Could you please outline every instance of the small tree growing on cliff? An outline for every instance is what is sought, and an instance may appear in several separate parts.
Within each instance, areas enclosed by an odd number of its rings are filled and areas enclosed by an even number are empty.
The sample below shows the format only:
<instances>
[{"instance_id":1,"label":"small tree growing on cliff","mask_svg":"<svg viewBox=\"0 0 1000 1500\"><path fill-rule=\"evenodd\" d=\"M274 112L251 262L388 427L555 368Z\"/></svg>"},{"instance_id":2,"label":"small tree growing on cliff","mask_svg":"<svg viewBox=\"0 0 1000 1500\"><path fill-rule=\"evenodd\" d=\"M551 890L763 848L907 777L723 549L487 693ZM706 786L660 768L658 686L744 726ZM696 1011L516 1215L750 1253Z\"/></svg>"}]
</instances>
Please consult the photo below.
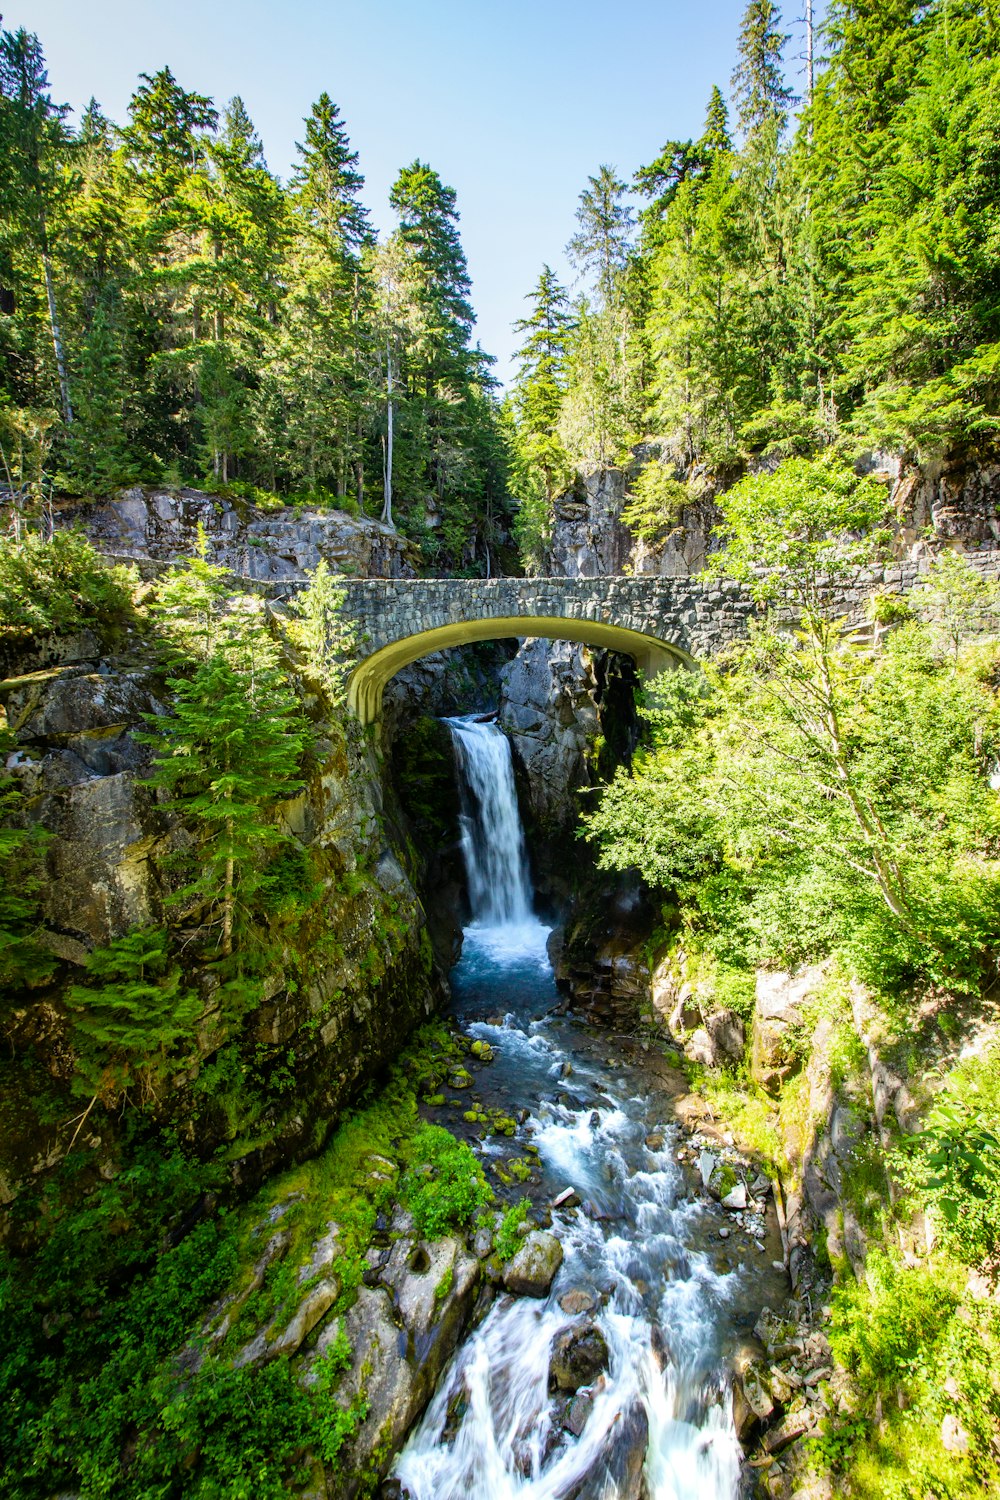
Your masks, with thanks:
<instances>
[{"instance_id":1,"label":"small tree growing on cliff","mask_svg":"<svg viewBox=\"0 0 1000 1500\"><path fill-rule=\"evenodd\" d=\"M304 648L310 667L322 682L334 706L344 702L346 680L356 646L356 632L344 614L345 592L329 569L325 559L321 559L311 577L309 587L294 601L293 608L297 618L292 631L293 638Z\"/></svg>"},{"instance_id":2,"label":"small tree growing on cliff","mask_svg":"<svg viewBox=\"0 0 1000 1500\"><path fill-rule=\"evenodd\" d=\"M292 694L275 669L257 659L252 673L239 671L218 653L201 664L190 679L169 679L175 698L175 714L158 720L158 730L147 738L157 747L149 784L168 793L167 806L181 811L197 830L198 873L176 895L202 908L220 928L220 952L225 957L232 955L239 903L245 904L260 882L260 854L281 843L285 836L269 815L277 802L291 797L299 786L298 765L306 731Z\"/></svg>"},{"instance_id":3,"label":"small tree growing on cliff","mask_svg":"<svg viewBox=\"0 0 1000 1500\"><path fill-rule=\"evenodd\" d=\"M201 1007L197 995L183 988L180 965L170 957L168 934L157 929L138 929L89 955L86 965L89 983L72 985L67 1002L71 1013L76 1066L73 1090L112 1107L135 1090L141 1103L156 1097L169 1071L171 1051L179 1041L190 1036Z\"/></svg>"},{"instance_id":4,"label":"small tree growing on cliff","mask_svg":"<svg viewBox=\"0 0 1000 1500\"><path fill-rule=\"evenodd\" d=\"M195 826L197 871L173 899L188 902L219 926L221 955L232 955L240 910L260 884L262 856L286 837L273 821L273 808L299 788L298 764L306 738L306 726L281 667L278 651L257 600L235 597L228 573L207 562L204 533L199 534L199 554L184 567L173 571L160 587L157 613L174 647L174 666L194 667L193 674L167 678L175 699L173 714L154 717L152 730L142 738L155 747L154 764L148 783L167 794L166 806L182 813Z\"/></svg>"}]
</instances>

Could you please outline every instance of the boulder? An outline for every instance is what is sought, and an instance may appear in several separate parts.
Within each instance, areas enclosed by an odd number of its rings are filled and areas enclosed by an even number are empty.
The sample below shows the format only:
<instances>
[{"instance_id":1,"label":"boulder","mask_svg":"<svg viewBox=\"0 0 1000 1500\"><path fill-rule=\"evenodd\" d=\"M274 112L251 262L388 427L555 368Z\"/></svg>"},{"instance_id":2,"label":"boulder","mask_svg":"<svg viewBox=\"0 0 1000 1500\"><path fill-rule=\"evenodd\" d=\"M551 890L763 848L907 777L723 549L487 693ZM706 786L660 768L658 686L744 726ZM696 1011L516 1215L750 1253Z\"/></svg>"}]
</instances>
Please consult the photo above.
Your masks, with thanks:
<instances>
[{"instance_id":1,"label":"boulder","mask_svg":"<svg viewBox=\"0 0 1000 1500\"><path fill-rule=\"evenodd\" d=\"M589 1289L578 1287L570 1289L559 1298L559 1306L563 1311L572 1316L593 1312L597 1305L597 1298Z\"/></svg>"},{"instance_id":2,"label":"boulder","mask_svg":"<svg viewBox=\"0 0 1000 1500\"><path fill-rule=\"evenodd\" d=\"M805 1021L804 1006L823 980L823 969L815 965L794 975L780 971L758 970L756 978L756 992L751 1045L751 1074L758 1085L773 1093L779 1090L782 1083L798 1066L797 1046Z\"/></svg>"},{"instance_id":3,"label":"boulder","mask_svg":"<svg viewBox=\"0 0 1000 1500\"><path fill-rule=\"evenodd\" d=\"M593 1383L608 1366L609 1352L603 1333L593 1320L587 1319L559 1332L553 1341L549 1369L550 1385L560 1390L574 1392Z\"/></svg>"},{"instance_id":4,"label":"boulder","mask_svg":"<svg viewBox=\"0 0 1000 1500\"><path fill-rule=\"evenodd\" d=\"M649 1436L647 1414L640 1400L635 1400L611 1423L604 1446L584 1480L566 1494L565 1500L603 1500L611 1494L617 1500L641 1500L643 1493L643 1472Z\"/></svg>"},{"instance_id":5,"label":"boulder","mask_svg":"<svg viewBox=\"0 0 1000 1500\"><path fill-rule=\"evenodd\" d=\"M506 1290L512 1294L536 1297L546 1296L562 1263L563 1251L560 1241L548 1231L532 1231L526 1237L522 1245L503 1269L503 1284Z\"/></svg>"},{"instance_id":6,"label":"boulder","mask_svg":"<svg viewBox=\"0 0 1000 1500\"><path fill-rule=\"evenodd\" d=\"M683 1049L689 1059L709 1067L719 1067L725 1063L741 1060L745 1044L745 1030L743 1021L733 1010L721 1009L708 1016L703 1026L697 1027Z\"/></svg>"},{"instance_id":7,"label":"boulder","mask_svg":"<svg viewBox=\"0 0 1000 1500\"><path fill-rule=\"evenodd\" d=\"M315 1353L320 1357L337 1342L341 1327L357 1357L343 1374L333 1399L345 1409L360 1396L368 1403L368 1413L339 1454L335 1492L339 1500L352 1500L360 1493L367 1494L384 1475L410 1428L422 1413L471 1315L480 1278L480 1264L455 1237L433 1242L398 1239L381 1274L386 1285L360 1287L356 1302L343 1318L322 1330ZM314 1358L305 1362L301 1377L306 1385L315 1382Z\"/></svg>"}]
</instances>

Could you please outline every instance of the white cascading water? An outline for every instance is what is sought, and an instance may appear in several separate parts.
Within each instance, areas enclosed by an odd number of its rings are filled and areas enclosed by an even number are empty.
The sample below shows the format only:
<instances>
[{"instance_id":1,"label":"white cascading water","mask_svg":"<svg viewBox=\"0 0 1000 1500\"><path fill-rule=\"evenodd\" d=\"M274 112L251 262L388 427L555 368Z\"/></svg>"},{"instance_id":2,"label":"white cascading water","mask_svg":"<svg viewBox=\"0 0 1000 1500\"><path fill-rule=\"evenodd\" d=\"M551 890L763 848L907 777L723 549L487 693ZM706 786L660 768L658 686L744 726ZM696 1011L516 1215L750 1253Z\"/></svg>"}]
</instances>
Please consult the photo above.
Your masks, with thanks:
<instances>
[{"instance_id":1,"label":"white cascading water","mask_svg":"<svg viewBox=\"0 0 1000 1500\"><path fill-rule=\"evenodd\" d=\"M461 845L466 868L474 924L486 927L520 927L532 920L531 893L523 831L518 810L509 741L496 724L455 717L449 720L459 773Z\"/></svg>"},{"instance_id":2,"label":"white cascading water","mask_svg":"<svg viewBox=\"0 0 1000 1500\"><path fill-rule=\"evenodd\" d=\"M692 1248L718 1230L698 1230L706 1208L688 1197L675 1159L676 1129L668 1123L653 1150L646 1141L657 1116L648 1096L621 1091L619 1076L573 1044L544 1013L533 1021L523 1008L499 1021L463 1021L469 1032L490 1042L497 1055L490 1076L536 1106L525 1127L551 1187L573 1185L584 1209L555 1215L565 1259L547 1299L499 1297L482 1324L461 1346L393 1470L411 1500L634 1500L736 1500L741 1462L727 1383L721 1373L719 1326L741 1273L716 1271L710 1251ZM473 915L454 982L457 1003L474 993L479 1010L539 993L550 1010L557 998L546 956L547 929L534 917L507 739L495 725L451 719L463 785L463 830ZM566 1401L549 1390L550 1348L559 1332L580 1321L562 1310L559 1299L571 1288L593 1291L596 1320L609 1350L609 1369L596 1383L581 1431L566 1422ZM641 1480L635 1471L645 1441ZM576 1097L565 1093L568 1074Z\"/></svg>"}]
</instances>

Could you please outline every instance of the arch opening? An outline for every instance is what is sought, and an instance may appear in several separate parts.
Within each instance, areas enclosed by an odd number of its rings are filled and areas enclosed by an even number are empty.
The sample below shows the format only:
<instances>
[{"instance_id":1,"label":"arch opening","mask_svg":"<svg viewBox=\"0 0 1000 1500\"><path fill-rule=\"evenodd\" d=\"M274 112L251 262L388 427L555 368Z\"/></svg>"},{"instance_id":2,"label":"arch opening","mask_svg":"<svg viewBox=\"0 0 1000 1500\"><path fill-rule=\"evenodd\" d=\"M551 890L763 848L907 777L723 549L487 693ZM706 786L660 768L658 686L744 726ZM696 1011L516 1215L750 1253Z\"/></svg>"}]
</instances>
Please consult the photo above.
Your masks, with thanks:
<instances>
[{"instance_id":1,"label":"arch opening","mask_svg":"<svg viewBox=\"0 0 1000 1500\"><path fill-rule=\"evenodd\" d=\"M357 665L348 682L347 694L349 707L364 725L380 719L384 686L398 671L421 657L471 642L491 639L539 637L571 641L614 650L632 657L645 681L676 665L693 668L695 662L686 651L671 643L617 624L574 618L528 615L466 620L435 627L409 635L379 648Z\"/></svg>"}]
</instances>

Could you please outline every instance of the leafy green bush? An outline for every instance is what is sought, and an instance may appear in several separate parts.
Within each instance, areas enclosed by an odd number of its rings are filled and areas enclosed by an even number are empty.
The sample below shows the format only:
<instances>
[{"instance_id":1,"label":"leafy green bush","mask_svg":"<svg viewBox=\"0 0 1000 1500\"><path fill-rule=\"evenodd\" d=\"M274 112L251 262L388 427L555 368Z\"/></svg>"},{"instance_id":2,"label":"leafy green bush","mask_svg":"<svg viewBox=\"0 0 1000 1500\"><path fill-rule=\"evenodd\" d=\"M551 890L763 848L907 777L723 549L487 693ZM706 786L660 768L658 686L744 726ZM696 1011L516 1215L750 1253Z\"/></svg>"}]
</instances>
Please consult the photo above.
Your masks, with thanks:
<instances>
[{"instance_id":1,"label":"leafy green bush","mask_svg":"<svg viewBox=\"0 0 1000 1500\"><path fill-rule=\"evenodd\" d=\"M452 1229L468 1227L478 1211L490 1203L494 1195L471 1148L438 1125L424 1125L415 1134L412 1145L413 1163L404 1178L402 1186L403 1197L414 1218L415 1227L420 1235L430 1238L442 1235Z\"/></svg>"},{"instance_id":2,"label":"leafy green bush","mask_svg":"<svg viewBox=\"0 0 1000 1500\"><path fill-rule=\"evenodd\" d=\"M933 1268L907 1266L883 1251L873 1250L868 1256L865 1284L846 1282L834 1290L830 1343L838 1360L857 1377L864 1390L873 1394L893 1392L898 1385L906 1385L925 1374L946 1321L962 1299L953 1279Z\"/></svg>"},{"instance_id":3,"label":"leafy green bush","mask_svg":"<svg viewBox=\"0 0 1000 1500\"><path fill-rule=\"evenodd\" d=\"M518 1203L507 1209L497 1232L495 1240L495 1252L503 1262L510 1259L522 1242L522 1236L518 1233L519 1227L526 1222L531 1206L530 1198L525 1197Z\"/></svg>"},{"instance_id":4,"label":"leafy green bush","mask_svg":"<svg viewBox=\"0 0 1000 1500\"><path fill-rule=\"evenodd\" d=\"M18 544L8 541L0 547L0 636L16 639L74 632L85 626L110 627L123 623L133 609L133 594L138 582L134 569L106 564L83 534L71 531L56 531L49 541L34 533L26 533Z\"/></svg>"}]
</instances>

